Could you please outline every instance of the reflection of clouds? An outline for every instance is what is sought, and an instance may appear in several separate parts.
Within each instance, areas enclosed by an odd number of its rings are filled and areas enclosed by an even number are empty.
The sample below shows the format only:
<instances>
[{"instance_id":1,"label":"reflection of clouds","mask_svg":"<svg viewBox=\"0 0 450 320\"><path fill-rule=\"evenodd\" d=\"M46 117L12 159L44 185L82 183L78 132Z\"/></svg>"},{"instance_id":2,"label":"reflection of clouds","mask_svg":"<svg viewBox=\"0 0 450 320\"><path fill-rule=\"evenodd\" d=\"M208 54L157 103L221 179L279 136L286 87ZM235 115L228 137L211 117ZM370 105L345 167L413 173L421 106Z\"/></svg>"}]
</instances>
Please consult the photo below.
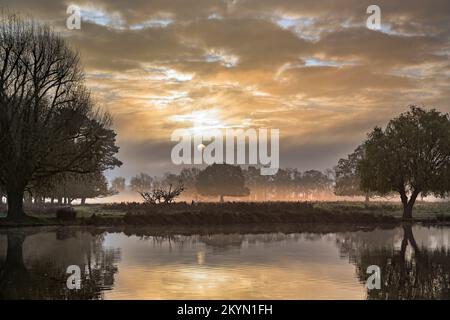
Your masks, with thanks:
<instances>
[{"instance_id":1,"label":"reflection of clouds","mask_svg":"<svg viewBox=\"0 0 450 320\"><path fill-rule=\"evenodd\" d=\"M429 227L431 228L423 227L414 227L413 230L414 237L419 247L424 247L430 249L439 249L450 250L449 241L450 236L450 232L449 228L443 227Z\"/></svg>"},{"instance_id":2,"label":"reflection of clouds","mask_svg":"<svg viewBox=\"0 0 450 320\"><path fill-rule=\"evenodd\" d=\"M428 244L425 245L431 249L438 249L442 248L448 250L450 250L449 240L450 236L450 232L444 228L440 229L434 230L435 232L429 236Z\"/></svg>"},{"instance_id":3,"label":"reflection of clouds","mask_svg":"<svg viewBox=\"0 0 450 320\"><path fill-rule=\"evenodd\" d=\"M104 241L110 246L121 248L122 259L119 265L120 271L115 283L115 289L105 294L106 298L128 298L135 297L159 299L170 298L206 298L210 299L231 298L237 299L252 298L364 298L363 290L354 278L354 271L345 260L341 260L334 245L334 235L306 234L221 234L163 237L146 237L142 239L134 236L129 237L119 234L108 234Z\"/></svg>"},{"instance_id":4,"label":"reflection of clouds","mask_svg":"<svg viewBox=\"0 0 450 320\"><path fill-rule=\"evenodd\" d=\"M397 251L400 249L403 238L403 232L401 228L394 228L396 229L382 230L378 230L375 232L365 232L363 231L347 233L339 233L337 236L337 243L347 250L351 249L347 246L352 246L351 250L356 251L366 249L374 250L385 249L389 250L393 247ZM450 250L449 244L450 230L449 228L431 227L424 227L415 225L412 229L413 234L419 248L424 247L431 250L436 249Z\"/></svg>"},{"instance_id":5,"label":"reflection of clouds","mask_svg":"<svg viewBox=\"0 0 450 320\"><path fill-rule=\"evenodd\" d=\"M272 298L295 299L359 299L364 298L363 288L354 280L353 270L345 264L345 268L335 266L321 270L320 265L316 265L312 268L307 268L302 264L281 267L273 266L242 264L233 267L229 266L222 268L217 267L167 265L148 268L137 268L127 269L122 267L115 283L115 289L105 293L105 299L129 299L133 298L150 299L266 299Z\"/></svg>"}]
</instances>

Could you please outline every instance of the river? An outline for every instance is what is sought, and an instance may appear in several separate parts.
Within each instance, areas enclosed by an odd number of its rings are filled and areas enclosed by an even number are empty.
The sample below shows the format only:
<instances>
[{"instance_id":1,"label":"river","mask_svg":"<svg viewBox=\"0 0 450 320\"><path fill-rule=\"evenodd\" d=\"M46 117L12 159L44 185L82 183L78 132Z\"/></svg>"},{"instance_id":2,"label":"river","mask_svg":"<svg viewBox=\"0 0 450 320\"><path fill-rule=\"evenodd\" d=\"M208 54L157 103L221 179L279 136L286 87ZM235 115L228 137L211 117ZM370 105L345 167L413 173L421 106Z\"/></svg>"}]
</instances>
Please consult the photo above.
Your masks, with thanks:
<instances>
[{"instance_id":1,"label":"river","mask_svg":"<svg viewBox=\"0 0 450 320\"><path fill-rule=\"evenodd\" d=\"M117 231L105 229L61 228L0 229L0 299L248 299L450 299L450 227L430 227L404 225L389 229L375 228L369 230L329 232L271 233L220 233L155 235L151 232ZM379 267L380 288L367 289L366 283L371 274L367 269L372 265ZM75 282L67 283L70 276ZM74 268L80 272L73 273Z\"/></svg>"}]
</instances>

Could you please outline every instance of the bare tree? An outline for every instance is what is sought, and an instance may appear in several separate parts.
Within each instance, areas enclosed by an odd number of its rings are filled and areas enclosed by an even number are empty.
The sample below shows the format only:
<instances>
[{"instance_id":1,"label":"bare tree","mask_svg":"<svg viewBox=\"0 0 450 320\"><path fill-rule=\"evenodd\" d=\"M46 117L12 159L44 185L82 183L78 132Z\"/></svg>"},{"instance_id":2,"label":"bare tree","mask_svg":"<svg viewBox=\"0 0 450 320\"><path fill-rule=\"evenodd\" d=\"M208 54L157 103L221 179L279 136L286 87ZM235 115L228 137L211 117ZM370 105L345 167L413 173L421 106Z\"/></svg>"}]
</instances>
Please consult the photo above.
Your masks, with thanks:
<instances>
[{"instance_id":1,"label":"bare tree","mask_svg":"<svg viewBox=\"0 0 450 320\"><path fill-rule=\"evenodd\" d=\"M21 18L13 14L1 14L0 19L0 184L6 192L8 200L8 219L24 219L23 204L24 190L31 184L38 184L40 180L64 172L81 173L97 172L122 164L113 156L119 151L115 143L115 133L110 129L111 121L110 116L95 109L88 92L83 83L83 74L79 67L79 58L77 53L70 49L62 38L47 26Z\"/></svg>"},{"instance_id":2,"label":"bare tree","mask_svg":"<svg viewBox=\"0 0 450 320\"><path fill-rule=\"evenodd\" d=\"M167 190L161 187L159 188L155 188L149 192L139 192L143 198L145 202L150 204L167 203L171 203L184 191L184 187L181 183L172 190L172 183Z\"/></svg>"}]
</instances>

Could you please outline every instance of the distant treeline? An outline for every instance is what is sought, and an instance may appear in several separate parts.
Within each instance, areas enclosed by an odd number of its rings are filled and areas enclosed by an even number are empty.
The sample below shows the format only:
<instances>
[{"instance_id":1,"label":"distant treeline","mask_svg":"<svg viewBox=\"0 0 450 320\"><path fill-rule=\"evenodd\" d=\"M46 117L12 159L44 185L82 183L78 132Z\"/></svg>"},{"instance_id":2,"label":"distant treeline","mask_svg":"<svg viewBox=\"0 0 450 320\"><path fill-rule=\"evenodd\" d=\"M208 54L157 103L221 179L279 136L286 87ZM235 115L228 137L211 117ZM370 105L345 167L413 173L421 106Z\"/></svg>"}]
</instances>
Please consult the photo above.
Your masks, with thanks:
<instances>
[{"instance_id":1,"label":"distant treeline","mask_svg":"<svg viewBox=\"0 0 450 320\"><path fill-rule=\"evenodd\" d=\"M297 169L279 169L276 175L260 175L260 169L252 166L243 169L237 166L221 164L215 164L203 170L196 168L183 168L179 174L167 173L159 177L153 177L145 173L141 173L133 177L128 181L123 177L117 177L112 180L110 189L116 192L130 191L139 193L148 192L156 188L166 189L172 186L184 185L184 192L180 195L180 200L192 200L196 201L221 199L232 196L234 200L265 201L281 200L288 201L323 199L335 198L335 171L330 169L324 171L310 170L301 172Z\"/></svg>"},{"instance_id":2,"label":"distant treeline","mask_svg":"<svg viewBox=\"0 0 450 320\"><path fill-rule=\"evenodd\" d=\"M278 170L277 174L264 176L260 174L260 169L252 166L244 168L237 166L215 164L203 170L195 167L182 169L178 174L168 172L160 176L154 176L144 173L131 177L128 181L123 177L116 177L109 182L102 173L84 174L63 174L55 176L36 186L32 186L27 189L24 196L24 201L26 206L48 203L64 205L69 205L78 199L82 205L88 199L107 197L123 192L145 193L157 189L165 189L182 185L184 190L178 200L186 201L203 201L220 200L224 197L231 197L235 200L254 201L287 201L310 200L324 200L335 199L337 195L345 189L354 189L354 194L348 193L342 195L355 196L362 195L357 186L351 186L348 180L341 179L336 183L336 169L328 169L324 171L314 170L301 171L297 169L287 168ZM356 179L352 183L359 183ZM345 181L345 188L341 187Z\"/></svg>"}]
</instances>

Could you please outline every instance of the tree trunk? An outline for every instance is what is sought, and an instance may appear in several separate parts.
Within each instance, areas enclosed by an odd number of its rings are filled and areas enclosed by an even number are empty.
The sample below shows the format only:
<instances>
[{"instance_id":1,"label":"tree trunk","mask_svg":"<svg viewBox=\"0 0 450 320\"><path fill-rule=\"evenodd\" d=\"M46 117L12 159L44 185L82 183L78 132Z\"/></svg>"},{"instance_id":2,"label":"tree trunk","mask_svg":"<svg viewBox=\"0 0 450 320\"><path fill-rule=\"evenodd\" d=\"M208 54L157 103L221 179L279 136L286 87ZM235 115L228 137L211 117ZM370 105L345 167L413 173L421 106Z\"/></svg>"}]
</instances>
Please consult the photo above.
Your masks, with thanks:
<instances>
[{"instance_id":1,"label":"tree trunk","mask_svg":"<svg viewBox=\"0 0 450 320\"><path fill-rule=\"evenodd\" d=\"M405 219L412 219L412 207L407 204L403 206L403 214L402 218Z\"/></svg>"},{"instance_id":2,"label":"tree trunk","mask_svg":"<svg viewBox=\"0 0 450 320\"><path fill-rule=\"evenodd\" d=\"M222 195L220 195L220 203L223 203L224 201L224 196Z\"/></svg>"},{"instance_id":3,"label":"tree trunk","mask_svg":"<svg viewBox=\"0 0 450 320\"><path fill-rule=\"evenodd\" d=\"M420 255L420 253L418 245L414 237L412 229L412 224L410 223L403 223L402 225L404 233L404 238L408 240L414 250L414 252L416 256Z\"/></svg>"},{"instance_id":4,"label":"tree trunk","mask_svg":"<svg viewBox=\"0 0 450 320\"><path fill-rule=\"evenodd\" d=\"M411 195L410 199L408 201L408 198L405 193L401 194L401 198L403 206L403 214L402 218L408 220L412 219L412 213L414 204L419 193L418 191L414 191Z\"/></svg>"},{"instance_id":5,"label":"tree trunk","mask_svg":"<svg viewBox=\"0 0 450 320\"><path fill-rule=\"evenodd\" d=\"M87 198L81 198L81 205L85 205L86 199Z\"/></svg>"},{"instance_id":6,"label":"tree trunk","mask_svg":"<svg viewBox=\"0 0 450 320\"><path fill-rule=\"evenodd\" d=\"M23 256L23 244L25 239L25 235L20 233L8 233L7 238L8 243L7 248L6 262L5 265L9 266L13 269L25 269L25 266Z\"/></svg>"},{"instance_id":7,"label":"tree trunk","mask_svg":"<svg viewBox=\"0 0 450 320\"><path fill-rule=\"evenodd\" d=\"M7 249L6 258L2 272L0 274L0 299L28 299L32 298L30 295L30 285L31 281L23 259L23 246L25 235L18 233L8 233L7 238Z\"/></svg>"},{"instance_id":8,"label":"tree trunk","mask_svg":"<svg viewBox=\"0 0 450 320\"><path fill-rule=\"evenodd\" d=\"M369 204L370 200L369 194L367 192L365 195L365 201L366 205Z\"/></svg>"},{"instance_id":9,"label":"tree trunk","mask_svg":"<svg viewBox=\"0 0 450 320\"><path fill-rule=\"evenodd\" d=\"M8 211L7 218L10 220L21 220L25 218L26 216L23 210L23 202L24 190L20 188L14 188L16 189L9 190L7 194Z\"/></svg>"}]
</instances>

